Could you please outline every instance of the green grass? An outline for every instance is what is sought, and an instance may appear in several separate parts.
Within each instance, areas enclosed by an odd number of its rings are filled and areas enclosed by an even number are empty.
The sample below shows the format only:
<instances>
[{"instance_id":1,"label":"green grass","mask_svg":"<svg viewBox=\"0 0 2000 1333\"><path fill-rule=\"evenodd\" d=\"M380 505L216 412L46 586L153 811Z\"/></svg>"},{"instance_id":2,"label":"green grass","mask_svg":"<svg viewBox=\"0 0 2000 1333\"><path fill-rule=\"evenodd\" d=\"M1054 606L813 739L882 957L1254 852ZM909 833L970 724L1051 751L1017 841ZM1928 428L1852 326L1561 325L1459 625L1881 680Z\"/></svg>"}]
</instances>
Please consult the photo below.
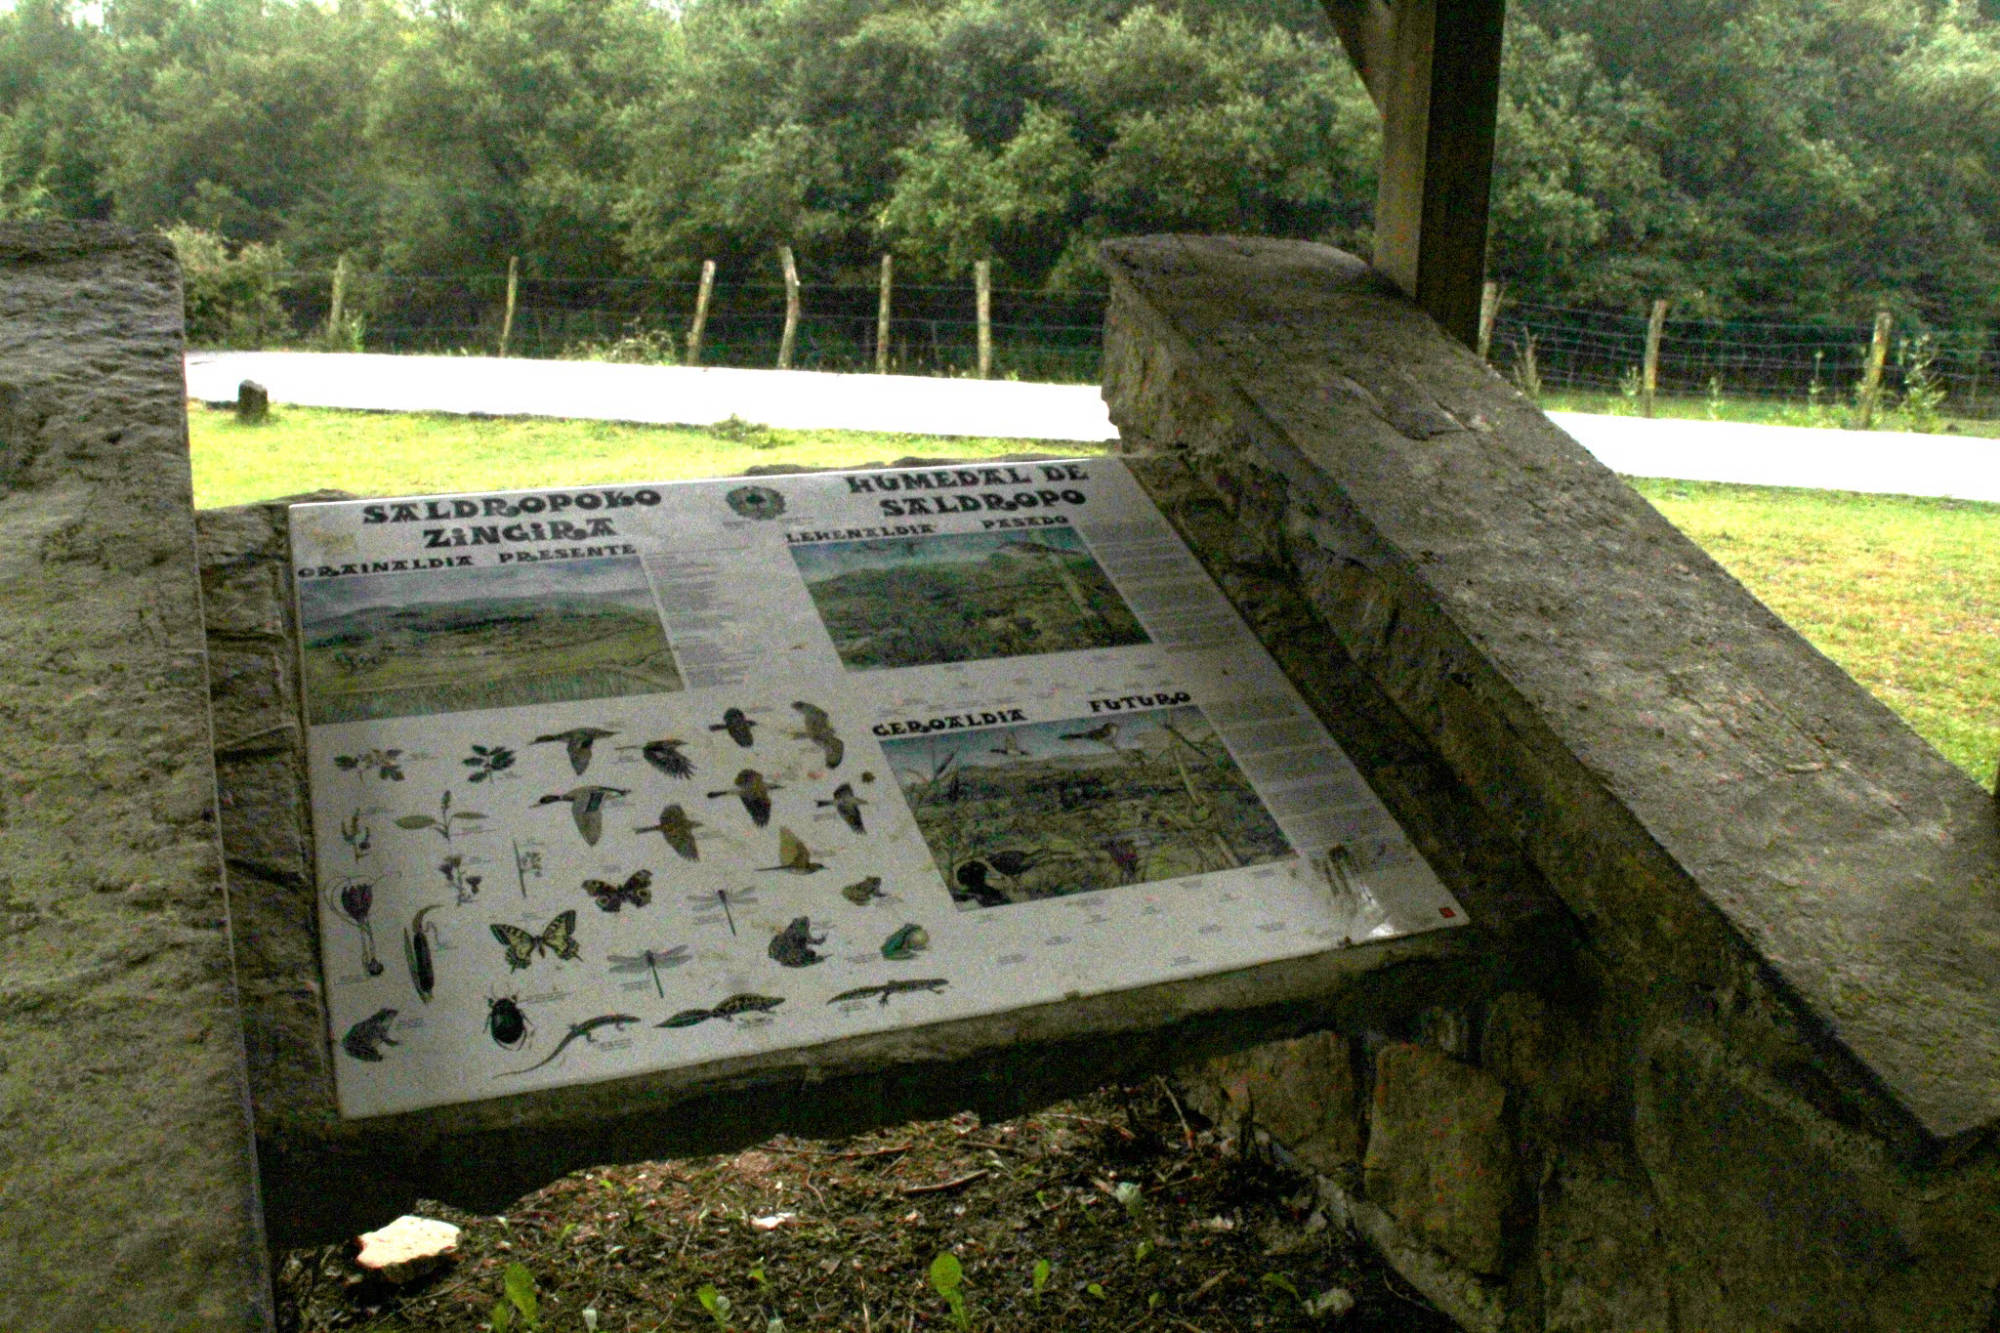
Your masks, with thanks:
<instances>
[{"instance_id":1,"label":"green grass","mask_svg":"<svg viewBox=\"0 0 2000 1333\"><path fill-rule=\"evenodd\" d=\"M374 496L519 489L728 476L762 465L851 466L912 456L968 458L1023 452L1068 455L1098 451L1089 446L996 439L778 430L738 422L705 429L536 418L475 418L442 414L363 413L303 408L276 408L264 424L243 425L228 411L189 406L196 506L223 507L324 488Z\"/></svg>"},{"instance_id":2,"label":"green grass","mask_svg":"<svg viewBox=\"0 0 2000 1333\"><path fill-rule=\"evenodd\" d=\"M1853 407L1837 403L1812 404L1795 400L1662 395L1655 399L1655 416L1660 419L1717 420L1742 423L1847 429L1853 414ZM1938 417L1930 424L1912 420L1906 412L1895 408L1875 414L1874 429L1889 431L1923 431L2000 439L2000 418ZM1545 411L1624 416L1639 416L1639 401L1616 392L1574 392L1547 390L1537 404Z\"/></svg>"},{"instance_id":3,"label":"green grass","mask_svg":"<svg viewBox=\"0 0 2000 1333\"><path fill-rule=\"evenodd\" d=\"M2000 505L1670 481L1638 481L1638 490L1749 588L1966 772L1990 785L2000 750ZM850 466L907 456L972 457L1017 452L1077 453L1081 448L1021 441L828 432L769 431L745 426L700 430L537 419L485 419L284 409L263 426L240 426L229 413L195 408L190 420L197 504L211 508L330 487L372 496L729 476L759 465Z\"/></svg>"},{"instance_id":4,"label":"green grass","mask_svg":"<svg viewBox=\"0 0 2000 1333\"><path fill-rule=\"evenodd\" d=\"M2000 504L1642 479L1633 484L1657 508L1773 609L1968 774L1990 787L2000 751Z\"/></svg>"}]
</instances>

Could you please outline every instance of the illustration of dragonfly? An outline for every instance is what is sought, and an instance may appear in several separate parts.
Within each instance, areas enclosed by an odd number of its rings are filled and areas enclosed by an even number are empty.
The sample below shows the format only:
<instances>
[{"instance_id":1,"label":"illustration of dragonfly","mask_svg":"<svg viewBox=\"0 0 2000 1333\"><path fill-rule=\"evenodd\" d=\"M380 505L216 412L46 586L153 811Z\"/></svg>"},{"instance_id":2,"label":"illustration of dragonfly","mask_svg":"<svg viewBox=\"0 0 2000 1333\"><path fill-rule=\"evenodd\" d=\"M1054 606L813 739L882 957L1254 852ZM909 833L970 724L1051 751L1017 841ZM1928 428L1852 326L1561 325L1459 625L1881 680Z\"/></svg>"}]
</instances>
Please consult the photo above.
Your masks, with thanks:
<instances>
[{"instance_id":1,"label":"illustration of dragonfly","mask_svg":"<svg viewBox=\"0 0 2000 1333\"><path fill-rule=\"evenodd\" d=\"M634 973L645 971L650 973L660 999L665 997L659 973L662 968L671 969L689 961L687 945L678 945L668 949L659 951L647 949L636 955L607 955L613 973Z\"/></svg>"},{"instance_id":2,"label":"illustration of dragonfly","mask_svg":"<svg viewBox=\"0 0 2000 1333\"><path fill-rule=\"evenodd\" d=\"M718 907L722 918L727 921L732 937L738 934L732 911L732 906L748 906L757 904L757 891L753 887L734 890L721 889L688 895L686 901L699 912L695 919L697 924L711 924L718 918L716 914Z\"/></svg>"}]
</instances>

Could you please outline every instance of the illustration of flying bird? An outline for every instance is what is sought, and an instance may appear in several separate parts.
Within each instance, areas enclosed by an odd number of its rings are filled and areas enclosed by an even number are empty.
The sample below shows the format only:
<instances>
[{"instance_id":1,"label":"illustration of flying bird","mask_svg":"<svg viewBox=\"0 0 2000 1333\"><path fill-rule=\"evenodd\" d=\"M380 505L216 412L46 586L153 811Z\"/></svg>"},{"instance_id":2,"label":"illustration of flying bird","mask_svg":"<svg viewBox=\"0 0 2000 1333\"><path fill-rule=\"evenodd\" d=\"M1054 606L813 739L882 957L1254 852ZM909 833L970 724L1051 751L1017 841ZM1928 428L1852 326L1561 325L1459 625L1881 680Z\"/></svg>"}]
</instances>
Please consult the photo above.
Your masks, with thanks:
<instances>
[{"instance_id":1,"label":"illustration of flying bird","mask_svg":"<svg viewBox=\"0 0 2000 1333\"><path fill-rule=\"evenodd\" d=\"M758 867L760 871L787 872L797 874L811 874L826 868L823 864L814 861L806 845L788 828L781 827L779 838L779 864L769 867Z\"/></svg>"},{"instance_id":2,"label":"illustration of flying bird","mask_svg":"<svg viewBox=\"0 0 2000 1333\"><path fill-rule=\"evenodd\" d=\"M715 799L733 794L739 798L755 825L760 828L767 825L771 814L770 792L783 789L782 784L768 784L762 774L753 769L744 769L737 774L732 787L723 790L707 792L708 798Z\"/></svg>"},{"instance_id":3,"label":"illustration of flying bird","mask_svg":"<svg viewBox=\"0 0 2000 1333\"><path fill-rule=\"evenodd\" d=\"M990 753L1012 758L1020 758L1027 757L1028 752L1020 743L1016 732L1010 729L1005 734L1002 745L989 749Z\"/></svg>"},{"instance_id":4,"label":"illustration of flying bird","mask_svg":"<svg viewBox=\"0 0 2000 1333\"><path fill-rule=\"evenodd\" d=\"M835 789L832 800L815 800L815 807L834 807L848 826L857 833L866 833L861 808L868 801L855 795L851 783L842 783Z\"/></svg>"},{"instance_id":5,"label":"illustration of flying bird","mask_svg":"<svg viewBox=\"0 0 2000 1333\"><path fill-rule=\"evenodd\" d=\"M535 803L539 806L560 802L569 802L575 826L587 844L595 846L602 834L602 807L607 797L622 797L629 794L628 790L595 785L586 785L558 794L545 794Z\"/></svg>"},{"instance_id":6,"label":"illustration of flying bird","mask_svg":"<svg viewBox=\"0 0 2000 1333\"><path fill-rule=\"evenodd\" d=\"M1060 738L1064 740L1083 740L1101 742L1116 749L1115 738L1120 726L1116 721L1108 721L1096 727L1076 733L1062 733Z\"/></svg>"},{"instance_id":7,"label":"illustration of flying bird","mask_svg":"<svg viewBox=\"0 0 2000 1333\"><path fill-rule=\"evenodd\" d=\"M732 706L725 711L722 723L709 725L709 731L725 731L739 747L750 748L754 743L753 729L758 724L747 715L743 709Z\"/></svg>"},{"instance_id":8,"label":"illustration of flying bird","mask_svg":"<svg viewBox=\"0 0 2000 1333\"><path fill-rule=\"evenodd\" d=\"M695 771L694 764L679 751L687 742L677 738L665 738L648 742L641 746L616 746L619 751L640 750L642 758L649 764L668 776L682 779L691 778Z\"/></svg>"},{"instance_id":9,"label":"illustration of flying bird","mask_svg":"<svg viewBox=\"0 0 2000 1333\"><path fill-rule=\"evenodd\" d=\"M795 701L791 706L800 713L804 723L804 731L795 734L819 746L829 768L837 768L844 756L844 743L835 730L827 713L815 705L802 701Z\"/></svg>"},{"instance_id":10,"label":"illustration of flying bird","mask_svg":"<svg viewBox=\"0 0 2000 1333\"><path fill-rule=\"evenodd\" d=\"M692 830L705 825L690 818L679 804L668 804L663 808L655 825L634 829L638 833L659 832L673 850L685 859L692 861L699 860L699 851Z\"/></svg>"},{"instance_id":11,"label":"illustration of flying bird","mask_svg":"<svg viewBox=\"0 0 2000 1333\"><path fill-rule=\"evenodd\" d=\"M598 740L618 734L614 731L585 726L551 734L537 736L532 743L561 743L565 745L567 756L574 773L580 776L585 772L591 761L593 744Z\"/></svg>"}]
</instances>

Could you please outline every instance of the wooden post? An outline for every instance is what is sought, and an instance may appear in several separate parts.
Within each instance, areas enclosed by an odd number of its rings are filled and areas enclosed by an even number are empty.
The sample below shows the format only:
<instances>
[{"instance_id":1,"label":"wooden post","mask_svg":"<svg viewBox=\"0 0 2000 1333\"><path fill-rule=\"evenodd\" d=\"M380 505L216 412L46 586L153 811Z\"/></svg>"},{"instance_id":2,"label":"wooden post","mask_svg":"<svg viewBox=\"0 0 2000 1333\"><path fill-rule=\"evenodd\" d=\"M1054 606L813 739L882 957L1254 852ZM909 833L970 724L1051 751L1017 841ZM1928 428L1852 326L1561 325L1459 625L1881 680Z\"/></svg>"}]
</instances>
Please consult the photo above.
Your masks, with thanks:
<instances>
[{"instance_id":1,"label":"wooden post","mask_svg":"<svg viewBox=\"0 0 2000 1333\"><path fill-rule=\"evenodd\" d=\"M518 256L509 256L505 305L498 354L503 358L507 356L517 308L519 265Z\"/></svg>"},{"instance_id":2,"label":"wooden post","mask_svg":"<svg viewBox=\"0 0 2000 1333\"><path fill-rule=\"evenodd\" d=\"M1485 256L1505 0L1396 0L1385 24L1359 25L1355 40L1381 47L1386 26L1386 47L1355 63L1370 75L1384 124L1383 156L1375 219L1375 265L1432 315L1447 333L1475 347Z\"/></svg>"},{"instance_id":3,"label":"wooden post","mask_svg":"<svg viewBox=\"0 0 2000 1333\"><path fill-rule=\"evenodd\" d=\"M344 253L338 257L333 276L326 330L326 341L329 347L344 341L345 300L348 277L348 262Z\"/></svg>"},{"instance_id":4,"label":"wooden post","mask_svg":"<svg viewBox=\"0 0 2000 1333\"><path fill-rule=\"evenodd\" d=\"M1642 415L1648 418L1654 417L1659 355L1668 302L1657 298L1653 303L1647 329L1641 382Z\"/></svg>"},{"instance_id":5,"label":"wooden post","mask_svg":"<svg viewBox=\"0 0 2000 1333\"><path fill-rule=\"evenodd\" d=\"M1975 333L1970 342L1971 361L1968 384L1964 401L1964 415L1978 417L1980 410L1980 399L1981 381L1984 357L1984 336Z\"/></svg>"},{"instance_id":6,"label":"wooden post","mask_svg":"<svg viewBox=\"0 0 2000 1333\"><path fill-rule=\"evenodd\" d=\"M699 365L703 336L711 300L716 270L716 262L704 259L693 320L687 339L686 365Z\"/></svg>"},{"instance_id":7,"label":"wooden post","mask_svg":"<svg viewBox=\"0 0 2000 1333\"><path fill-rule=\"evenodd\" d=\"M781 370L790 368L794 352L800 311L799 284L794 254L791 248L787 245L779 248L786 293L786 313L776 367Z\"/></svg>"},{"instance_id":8,"label":"wooden post","mask_svg":"<svg viewBox=\"0 0 2000 1333\"><path fill-rule=\"evenodd\" d=\"M1488 359L1499 306L1499 283L1489 280L1483 283L1476 350L1482 360Z\"/></svg>"},{"instance_id":9,"label":"wooden post","mask_svg":"<svg viewBox=\"0 0 2000 1333\"><path fill-rule=\"evenodd\" d=\"M1858 429L1869 429L1879 401L1882 377L1892 325L1890 313L1881 310L1875 317L1871 342L1862 384L1859 391L1855 424Z\"/></svg>"},{"instance_id":10,"label":"wooden post","mask_svg":"<svg viewBox=\"0 0 2000 1333\"><path fill-rule=\"evenodd\" d=\"M978 362L977 360L977 377L983 380L991 377L992 366L991 301L991 261L982 259L974 264L976 295Z\"/></svg>"},{"instance_id":11,"label":"wooden post","mask_svg":"<svg viewBox=\"0 0 2000 1333\"><path fill-rule=\"evenodd\" d=\"M889 367L889 346L891 315L892 273L892 254L884 253L881 257L879 297L876 330L875 369L878 374L887 374Z\"/></svg>"}]
</instances>

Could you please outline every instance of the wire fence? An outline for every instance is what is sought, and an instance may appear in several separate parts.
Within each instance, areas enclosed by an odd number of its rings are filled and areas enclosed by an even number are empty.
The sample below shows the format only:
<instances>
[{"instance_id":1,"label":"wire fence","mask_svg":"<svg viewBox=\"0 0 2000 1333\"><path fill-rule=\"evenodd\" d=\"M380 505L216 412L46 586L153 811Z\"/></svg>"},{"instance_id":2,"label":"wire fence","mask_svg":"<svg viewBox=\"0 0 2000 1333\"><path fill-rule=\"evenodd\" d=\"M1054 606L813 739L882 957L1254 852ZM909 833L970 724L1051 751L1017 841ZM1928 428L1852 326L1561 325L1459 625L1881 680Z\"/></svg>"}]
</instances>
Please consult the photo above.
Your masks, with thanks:
<instances>
[{"instance_id":1,"label":"wire fence","mask_svg":"<svg viewBox=\"0 0 2000 1333\"><path fill-rule=\"evenodd\" d=\"M1768 399L1828 405L1851 402L1868 356L1871 326L1765 318L1669 319L1663 327L1658 365L1660 395ZM506 345L509 355L671 361L683 357L699 283L644 278L521 278ZM1488 359L1498 368L1535 391L1635 396L1648 332L1644 315L1505 301L1495 321ZM507 275L451 276L374 273L350 275L344 297L362 346L377 351L494 353L507 323ZM995 288L990 295L994 375L1029 380L1096 382L1106 295ZM1886 403L1915 391L1932 394L1939 413L1970 417L2000 416L2000 327L1897 330L1882 382ZM892 373L970 376L977 367L978 325L973 284L897 282L893 288L888 363ZM801 285L801 315L792 365L800 369L863 371L875 368L878 288L872 283L810 283ZM702 343L702 364L767 368L775 364L785 318L785 289L779 283L716 283ZM288 273L281 295L293 328L309 335L327 324L334 275L326 271Z\"/></svg>"},{"instance_id":2,"label":"wire fence","mask_svg":"<svg viewBox=\"0 0 2000 1333\"><path fill-rule=\"evenodd\" d=\"M684 357L699 283L634 279L522 278L506 345L510 355L672 361ZM506 278L374 274L349 278L345 309L360 317L360 342L371 351L495 353L506 318ZM1052 293L994 287L989 298L995 376L1083 383L1097 380L1105 296L1100 292ZM896 283L893 287L888 364L894 374L970 375L978 368L978 324L972 283ZM871 284L801 284L801 314L792 366L805 370L861 371L875 368L879 288ZM768 367L775 364L785 322L786 294L781 283L716 283L700 347L702 365ZM326 327L333 275L326 273L289 273L282 298L294 330Z\"/></svg>"},{"instance_id":3,"label":"wire fence","mask_svg":"<svg viewBox=\"0 0 2000 1333\"><path fill-rule=\"evenodd\" d=\"M1657 375L1661 395L1769 399L1833 405L1852 401L1866 370L1873 326L1766 319L1669 319L1662 328ZM1647 341L1647 317L1519 302L1503 306L1495 322L1488 360L1518 381L1539 379L1541 390L1636 395ZM1887 402L1916 392L1937 394L1935 411L1969 417L2000 415L2000 328L1934 329L1905 328L1894 333L1882 383Z\"/></svg>"}]
</instances>

